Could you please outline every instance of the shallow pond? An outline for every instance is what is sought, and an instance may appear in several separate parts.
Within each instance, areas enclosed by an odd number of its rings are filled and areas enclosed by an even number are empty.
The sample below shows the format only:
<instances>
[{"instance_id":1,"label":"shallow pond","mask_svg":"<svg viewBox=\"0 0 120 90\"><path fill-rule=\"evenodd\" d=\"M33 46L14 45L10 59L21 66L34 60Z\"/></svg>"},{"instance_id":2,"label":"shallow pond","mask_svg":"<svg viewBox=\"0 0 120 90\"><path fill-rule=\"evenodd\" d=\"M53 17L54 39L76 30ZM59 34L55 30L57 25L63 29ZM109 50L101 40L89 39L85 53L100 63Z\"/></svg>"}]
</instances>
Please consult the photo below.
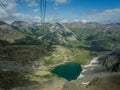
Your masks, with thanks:
<instances>
[{"instance_id":1,"label":"shallow pond","mask_svg":"<svg viewBox=\"0 0 120 90\"><path fill-rule=\"evenodd\" d=\"M69 81L77 79L77 78L80 74L82 70L82 69L79 63L73 62L69 62L64 64L63 64L55 67L51 72L59 76L60 77L62 77Z\"/></svg>"}]
</instances>

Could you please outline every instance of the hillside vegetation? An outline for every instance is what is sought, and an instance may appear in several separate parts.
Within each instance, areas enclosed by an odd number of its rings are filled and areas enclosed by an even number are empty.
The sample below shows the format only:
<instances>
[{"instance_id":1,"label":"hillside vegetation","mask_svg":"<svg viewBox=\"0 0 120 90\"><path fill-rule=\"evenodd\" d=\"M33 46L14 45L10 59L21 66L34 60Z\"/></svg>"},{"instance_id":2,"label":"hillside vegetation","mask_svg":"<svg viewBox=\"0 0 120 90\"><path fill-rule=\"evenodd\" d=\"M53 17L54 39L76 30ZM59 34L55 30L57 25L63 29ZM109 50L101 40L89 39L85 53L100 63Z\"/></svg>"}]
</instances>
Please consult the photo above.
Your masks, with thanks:
<instances>
[{"instance_id":1,"label":"hillside vegetation","mask_svg":"<svg viewBox=\"0 0 120 90\"><path fill-rule=\"evenodd\" d=\"M114 71L119 71L119 59L120 37L120 25L116 24L101 24L89 22L89 23L76 22L70 23L66 23L62 24L58 23L51 24L49 23L45 23L45 28L43 29L41 24L38 23L30 24L26 22L20 21L13 22L12 24L8 24L2 21L0 21L0 89L8 90L14 88L16 88L12 90L28 90L28 86L30 90L35 90L30 88L35 87L38 85L40 89L41 90L45 90L41 88L42 88L54 90L53 88L58 89L55 88L59 88L59 90L72 90L77 89L82 87L77 79L75 82L71 82L71 84L64 79L59 77L56 75L51 73L51 70L57 66L64 63L69 62L76 62L82 65L82 66L88 64L92 59L94 57L98 55L103 55L106 53L110 53L109 55L105 56L103 56L100 60L102 65L104 63L103 67L107 67L108 71L114 69ZM115 69L113 64L117 64ZM116 51L117 50L119 51L111 53L112 51ZM102 81L98 81L99 84ZM118 63L114 63L114 61L116 62ZM104 78L100 78L101 80ZM12 77L7 77L10 76Z\"/></svg>"},{"instance_id":2,"label":"hillside vegetation","mask_svg":"<svg viewBox=\"0 0 120 90\"><path fill-rule=\"evenodd\" d=\"M49 56L45 56L44 59L44 63L47 65L52 65L62 63L69 62L74 61L72 62L77 62L83 65L89 62L89 59L90 61L95 54L87 50L75 48L66 47L62 46L55 46L55 48L51 55Z\"/></svg>"}]
</instances>

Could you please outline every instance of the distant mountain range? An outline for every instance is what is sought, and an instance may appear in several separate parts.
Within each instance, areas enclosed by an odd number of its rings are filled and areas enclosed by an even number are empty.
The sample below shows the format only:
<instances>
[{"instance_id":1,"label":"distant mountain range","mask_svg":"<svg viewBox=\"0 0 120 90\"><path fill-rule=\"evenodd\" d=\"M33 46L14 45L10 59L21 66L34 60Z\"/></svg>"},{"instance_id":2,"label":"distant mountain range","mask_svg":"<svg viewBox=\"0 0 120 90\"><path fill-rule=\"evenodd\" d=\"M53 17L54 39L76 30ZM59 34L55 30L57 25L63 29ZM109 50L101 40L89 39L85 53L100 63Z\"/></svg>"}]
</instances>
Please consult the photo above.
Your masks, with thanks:
<instances>
[{"instance_id":1,"label":"distant mountain range","mask_svg":"<svg viewBox=\"0 0 120 90\"><path fill-rule=\"evenodd\" d=\"M43 41L44 40L51 44L56 45L71 45L72 42L72 45L76 44L81 45L81 43L86 46L86 45L91 48L95 48L97 51L98 47L100 49L105 49L103 48L110 50L115 48L119 48L120 44L120 26L117 22L117 24L101 24L89 22L87 23L78 22L59 24L61 23L53 23L55 24L46 23L44 27L40 24L36 23L32 24L30 24L26 22L20 21L16 21L11 24L11 25L6 23L2 21L0 21L0 39L3 40L7 40L5 41L16 43L16 40L18 44L22 42L24 45L24 43L29 44L36 44L35 41L38 44L41 44L37 42L39 42Z\"/></svg>"}]
</instances>

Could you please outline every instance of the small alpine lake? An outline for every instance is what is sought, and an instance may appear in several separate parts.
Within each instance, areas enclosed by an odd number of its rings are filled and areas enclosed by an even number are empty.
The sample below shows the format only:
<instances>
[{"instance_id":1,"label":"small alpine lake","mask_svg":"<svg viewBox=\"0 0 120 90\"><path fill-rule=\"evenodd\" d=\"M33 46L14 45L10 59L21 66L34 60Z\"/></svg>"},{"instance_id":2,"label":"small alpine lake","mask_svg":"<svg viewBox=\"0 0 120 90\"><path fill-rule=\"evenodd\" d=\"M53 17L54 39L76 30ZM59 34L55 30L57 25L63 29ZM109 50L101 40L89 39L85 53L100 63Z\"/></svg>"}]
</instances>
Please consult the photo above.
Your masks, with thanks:
<instances>
[{"instance_id":1,"label":"small alpine lake","mask_svg":"<svg viewBox=\"0 0 120 90\"><path fill-rule=\"evenodd\" d=\"M69 81L77 79L77 78L80 74L82 70L82 69L79 63L73 62L69 62L65 63L55 67L51 72L54 74L59 75L57 76L62 77Z\"/></svg>"}]
</instances>

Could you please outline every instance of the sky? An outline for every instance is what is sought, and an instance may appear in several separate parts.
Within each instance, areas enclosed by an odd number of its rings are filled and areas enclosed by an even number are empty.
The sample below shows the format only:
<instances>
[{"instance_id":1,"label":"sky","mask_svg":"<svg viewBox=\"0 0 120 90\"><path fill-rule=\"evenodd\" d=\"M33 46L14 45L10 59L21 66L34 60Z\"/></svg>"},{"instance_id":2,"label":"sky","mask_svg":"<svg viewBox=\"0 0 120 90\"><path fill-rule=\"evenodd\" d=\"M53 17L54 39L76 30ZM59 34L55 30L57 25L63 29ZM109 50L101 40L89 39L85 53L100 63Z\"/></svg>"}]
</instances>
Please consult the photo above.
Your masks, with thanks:
<instances>
[{"instance_id":1,"label":"sky","mask_svg":"<svg viewBox=\"0 0 120 90\"><path fill-rule=\"evenodd\" d=\"M46 22L79 22L77 21L86 22L90 22L107 23L120 23L120 0L47 0L46 17ZM2 1L5 6L10 14L12 16L18 20L23 21L30 22L40 22L41 17L40 16L40 0L0 0L1 1ZM13 19L9 17L0 5L0 20L3 20L9 23L13 22Z\"/></svg>"}]
</instances>

